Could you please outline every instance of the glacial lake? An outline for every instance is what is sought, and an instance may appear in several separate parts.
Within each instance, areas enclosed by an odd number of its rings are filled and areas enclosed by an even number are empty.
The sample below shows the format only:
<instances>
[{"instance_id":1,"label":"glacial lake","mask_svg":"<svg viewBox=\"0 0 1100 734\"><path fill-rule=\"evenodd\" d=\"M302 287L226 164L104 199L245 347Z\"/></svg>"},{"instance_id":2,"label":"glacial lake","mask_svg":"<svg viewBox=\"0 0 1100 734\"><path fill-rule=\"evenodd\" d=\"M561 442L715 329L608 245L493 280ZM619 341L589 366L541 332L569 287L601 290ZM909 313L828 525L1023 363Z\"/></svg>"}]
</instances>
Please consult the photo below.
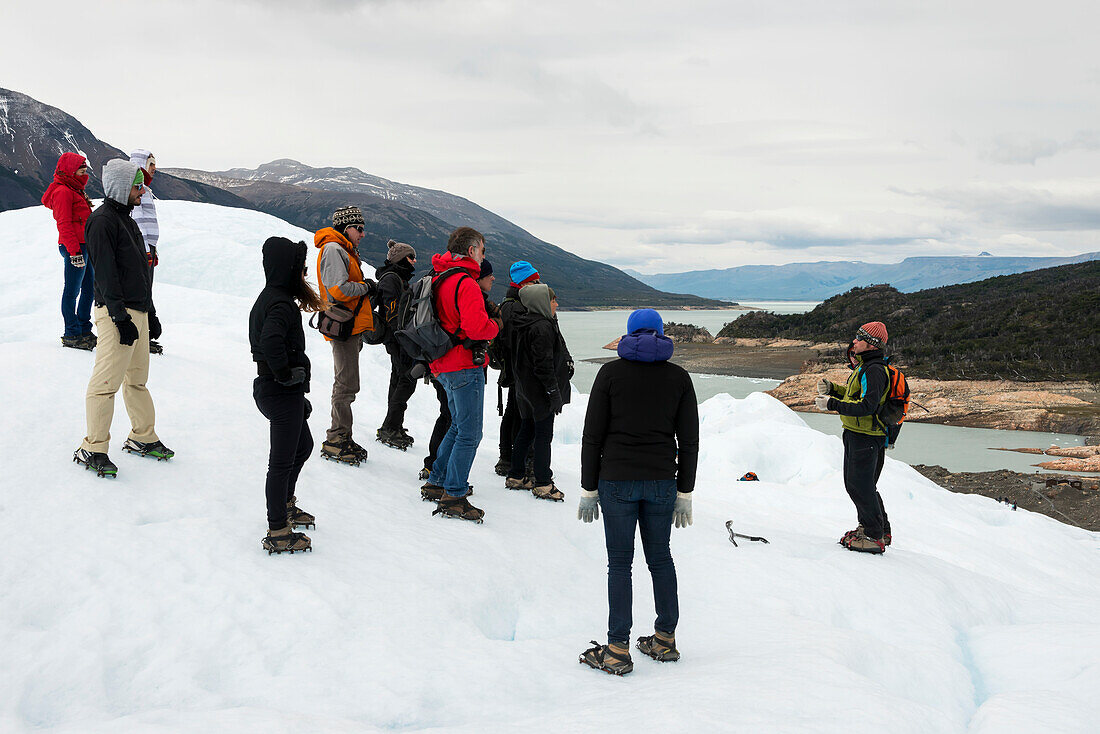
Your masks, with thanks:
<instances>
[{"instance_id":1,"label":"glacial lake","mask_svg":"<svg viewBox=\"0 0 1100 734\"><path fill-rule=\"evenodd\" d=\"M1075 446L1084 445L1084 437L1065 434L971 428L907 422L903 429L897 447L889 451L888 456L910 464L938 464L952 471L984 471L1004 469L1027 473L1041 471L1031 465L1043 459L1034 455L992 450L996 448ZM602 347L624 333L628 310L609 311L562 311L558 314L560 327L575 361L574 387L588 393L600 365L581 360L614 356L612 352ZM700 402L723 392L741 399L753 392L770 390L780 383L776 380L700 374L691 374ZM706 327L714 336L726 324L744 311L727 310L713 311L662 311L664 319ZM799 313L812 309L818 302L771 301L767 302L740 302L744 306L783 313ZM799 413L800 418L816 430L839 436L842 429L837 415Z\"/></svg>"}]
</instances>

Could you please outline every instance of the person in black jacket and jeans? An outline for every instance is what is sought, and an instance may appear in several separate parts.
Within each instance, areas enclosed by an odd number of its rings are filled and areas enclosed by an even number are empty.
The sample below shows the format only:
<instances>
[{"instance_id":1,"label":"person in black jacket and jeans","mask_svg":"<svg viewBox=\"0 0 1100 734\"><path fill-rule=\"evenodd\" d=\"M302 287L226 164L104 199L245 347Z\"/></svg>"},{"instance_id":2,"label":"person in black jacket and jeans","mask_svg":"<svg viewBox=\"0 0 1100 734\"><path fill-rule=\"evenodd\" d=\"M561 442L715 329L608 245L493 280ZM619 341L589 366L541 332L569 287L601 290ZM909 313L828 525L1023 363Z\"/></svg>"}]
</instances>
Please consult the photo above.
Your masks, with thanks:
<instances>
[{"instance_id":1,"label":"person in black jacket and jeans","mask_svg":"<svg viewBox=\"0 0 1100 734\"><path fill-rule=\"evenodd\" d=\"M573 363L557 323L556 314L558 303L552 288L543 284L525 286L519 294L524 311L516 313L512 323L511 362L515 383L516 402L520 423L511 455L511 464L505 484L508 489L530 489L536 498L563 502L564 494L553 484L550 466L554 418L570 400L570 379L573 374ZM534 479L529 482L525 476L525 458L534 444Z\"/></svg>"},{"instance_id":2,"label":"person in black jacket and jeans","mask_svg":"<svg viewBox=\"0 0 1100 734\"><path fill-rule=\"evenodd\" d=\"M254 304L249 316L249 340L258 375L254 380L253 393L257 407L270 422L270 453L265 487L269 531L262 544L271 554L311 549L311 539L293 528L315 526L315 517L297 507L295 489L298 477L314 446L307 422L312 407L304 394L309 391L310 363L305 351L305 340L300 310L319 311L321 307L320 299L305 280L307 245L273 236L264 243L262 251L266 284Z\"/></svg>"},{"instance_id":3,"label":"person in black jacket and jeans","mask_svg":"<svg viewBox=\"0 0 1100 734\"><path fill-rule=\"evenodd\" d=\"M692 523L691 500L698 460L699 424L695 391L689 373L668 361L673 352L673 342L663 335L663 322L656 310L635 310L627 320L628 334L620 339L617 349L619 359L601 366L592 388L583 430L581 454L581 482L583 489L577 517L587 523L599 518L599 505L603 506L608 565L609 628L606 645L597 645L581 654L581 662L619 676L634 669L629 652L632 611L631 571L636 527L640 527L643 550L652 578L656 611L655 634L639 638L637 648L660 662L680 659L674 642L679 613L676 574L669 546L672 526L685 527Z\"/></svg>"},{"instance_id":4,"label":"person in black jacket and jeans","mask_svg":"<svg viewBox=\"0 0 1100 734\"><path fill-rule=\"evenodd\" d=\"M399 305L403 296L409 289L409 283L414 273L416 262L415 249L410 245L389 240L386 262L376 270L377 299L386 322L388 334L384 343L391 362L386 415L381 426L376 433L378 440L387 445L407 449L414 441L404 428L403 423L408 401L416 389L416 380L409 373L415 363L398 344L394 334L401 327L397 322Z\"/></svg>"}]
</instances>

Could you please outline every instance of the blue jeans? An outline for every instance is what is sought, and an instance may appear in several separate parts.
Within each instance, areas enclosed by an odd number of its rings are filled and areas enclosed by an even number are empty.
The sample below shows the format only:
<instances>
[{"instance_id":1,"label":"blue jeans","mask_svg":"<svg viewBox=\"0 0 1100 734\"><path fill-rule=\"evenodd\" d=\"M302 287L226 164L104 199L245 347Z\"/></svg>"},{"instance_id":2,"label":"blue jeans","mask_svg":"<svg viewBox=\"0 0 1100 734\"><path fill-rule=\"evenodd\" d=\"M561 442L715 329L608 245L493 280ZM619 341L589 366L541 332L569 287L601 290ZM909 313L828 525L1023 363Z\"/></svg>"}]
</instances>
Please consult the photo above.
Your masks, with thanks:
<instances>
[{"instance_id":1,"label":"blue jeans","mask_svg":"<svg viewBox=\"0 0 1100 734\"><path fill-rule=\"evenodd\" d=\"M61 309L65 326L64 336L69 337L92 333L91 313L94 277L93 269L84 247L80 248L85 257L85 266L79 269L71 264L69 254L64 246L59 245L59 250L64 260L64 283L61 301Z\"/></svg>"},{"instance_id":2,"label":"blue jeans","mask_svg":"<svg viewBox=\"0 0 1100 734\"><path fill-rule=\"evenodd\" d=\"M448 407L452 418L450 426L440 444L428 481L433 484L443 486L447 494L456 497L464 496L468 490L468 476L482 437L484 406L485 373L480 367L439 374L437 379L446 392Z\"/></svg>"},{"instance_id":3,"label":"blue jeans","mask_svg":"<svg viewBox=\"0 0 1100 734\"><path fill-rule=\"evenodd\" d=\"M669 546L676 495L676 480L601 480L598 485L599 499L602 507L608 560L608 599L609 605L608 642L628 646L632 624L632 568L635 528L640 527L644 554L651 574L656 612L655 630L673 634L678 622L678 602L676 573Z\"/></svg>"}]
</instances>

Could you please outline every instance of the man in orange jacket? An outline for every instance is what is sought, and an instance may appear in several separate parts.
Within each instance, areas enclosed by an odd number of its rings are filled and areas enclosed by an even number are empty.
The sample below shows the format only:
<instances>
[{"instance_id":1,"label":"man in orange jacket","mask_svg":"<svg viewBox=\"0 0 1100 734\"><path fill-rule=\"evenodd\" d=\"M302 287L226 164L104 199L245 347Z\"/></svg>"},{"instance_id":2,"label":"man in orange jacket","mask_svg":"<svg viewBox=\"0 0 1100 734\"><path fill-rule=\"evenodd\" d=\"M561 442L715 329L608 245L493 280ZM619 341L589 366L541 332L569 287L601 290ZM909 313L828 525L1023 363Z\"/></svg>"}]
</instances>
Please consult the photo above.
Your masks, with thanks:
<instances>
[{"instance_id":1,"label":"man in orange jacket","mask_svg":"<svg viewBox=\"0 0 1100 734\"><path fill-rule=\"evenodd\" d=\"M364 235L364 221L361 210L354 205L336 209L333 215L333 226L315 232L315 245L318 249L317 271L319 290L324 306L329 309L334 301L355 312L352 334L346 341L333 340L326 336L332 347L335 373L331 405L331 425L322 446L322 454L324 458L357 466L367 455L367 451L352 439L353 418L351 405L360 389L359 357L363 344L362 334L374 327L370 298L374 291L374 282L364 279L357 247Z\"/></svg>"}]
</instances>

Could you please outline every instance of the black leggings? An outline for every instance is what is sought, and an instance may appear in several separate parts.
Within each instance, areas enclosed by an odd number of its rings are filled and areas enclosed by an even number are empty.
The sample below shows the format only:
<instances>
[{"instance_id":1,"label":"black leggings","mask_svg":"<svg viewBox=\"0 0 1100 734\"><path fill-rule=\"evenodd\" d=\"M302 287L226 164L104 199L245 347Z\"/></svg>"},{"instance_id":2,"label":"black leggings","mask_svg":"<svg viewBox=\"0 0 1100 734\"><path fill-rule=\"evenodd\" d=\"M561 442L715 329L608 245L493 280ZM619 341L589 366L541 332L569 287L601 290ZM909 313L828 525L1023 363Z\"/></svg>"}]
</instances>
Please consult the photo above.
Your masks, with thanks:
<instances>
[{"instance_id":1,"label":"black leggings","mask_svg":"<svg viewBox=\"0 0 1100 734\"><path fill-rule=\"evenodd\" d=\"M451 424L452 420L445 391L441 384L433 377L431 382L435 390L440 407L440 412L435 423L429 446L429 453L424 462L425 468L431 470L439 447Z\"/></svg>"},{"instance_id":2,"label":"black leggings","mask_svg":"<svg viewBox=\"0 0 1100 734\"><path fill-rule=\"evenodd\" d=\"M387 413L382 425L382 429L397 430L402 429L408 401L415 390L417 381L408 374L414 363L407 358L401 353L390 351L391 369L388 392L388 400ZM400 347L396 346L392 348L399 351Z\"/></svg>"},{"instance_id":3,"label":"black leggings","mask_svg":"<svg viewBox=\"0 0 1100 734\"><path fill-rule=\"evenodd\" d=\"M270 450L265 489L269 530L277 530L287 527L287 504L295 494L296 483L301 469L315 446L306 420L312 408L302 391L281 386L270 377L257 377L254 382L254 398L259 410L270 422Z\"/></svg>"},{"instance_id":4,"label":"black leggings","mask_svg":"<svg viewBox=\"0 0 1100 734\"><path fill-rule=\"evenodd\" d=\"M552 481L551 462L551 445L555 416L552 412L548 417L540 421L524 418L519 418L519 428L511 456L511 465L508 476L519 479L525 476L525 460L533 444L534 464L534 481L536 486L550 485Z\"/></svg>"}]
</instances>

